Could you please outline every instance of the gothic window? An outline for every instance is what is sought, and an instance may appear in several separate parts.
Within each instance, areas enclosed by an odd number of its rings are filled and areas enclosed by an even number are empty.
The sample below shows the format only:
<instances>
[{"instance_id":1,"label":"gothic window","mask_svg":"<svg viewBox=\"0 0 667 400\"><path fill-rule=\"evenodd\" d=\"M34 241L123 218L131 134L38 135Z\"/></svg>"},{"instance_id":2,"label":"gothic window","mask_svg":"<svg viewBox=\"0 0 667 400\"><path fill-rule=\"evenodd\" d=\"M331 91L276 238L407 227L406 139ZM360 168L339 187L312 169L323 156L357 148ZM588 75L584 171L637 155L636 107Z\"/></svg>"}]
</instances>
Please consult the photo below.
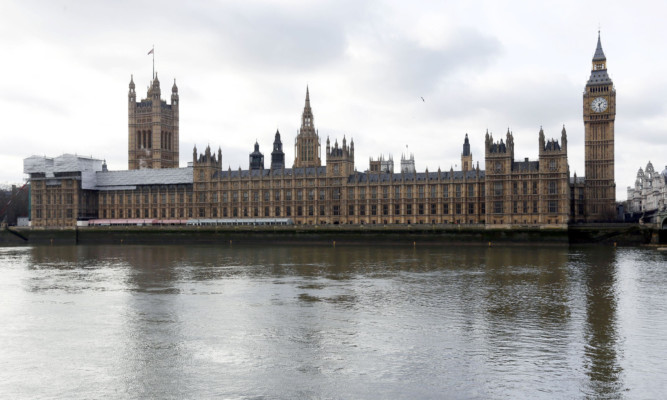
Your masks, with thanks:
<instances>
[{"instance_id":1,"label":"gothic window","mask_svg":"<svg viewBox=\"0 0 667 400\"><path fill-rule=\"evenodd\" d=\"M494 204L494 213L499 214L503 213L503 205L502 201L495 201Z\"/></svg>"},{"instance_id":2,"label":"gothic window","mask_svg":"<svg viewBox=\"0 0 667 400\"><path fill-rule=\"evenodd\" d=\"M553 181L550 181L549 184L549 194L557 194L557 182Z\"/></svg>"},{"instance_id":3,"label":"gothic window","mask_svg":"<svg viewBox=\"0 0 667 400\"><path fill-rule=\"evenodd\" d=\"M468 214L474 214L474 203L468 203Z\"/></svg>"},{"instance_id":4,"label":"gothic window","mask_svg":"<svg viewBox=\"0 0 667 400\"><path fill-rule=\"evenodd\" d=\"M549 201L549 206L548 204L549 209L549 213L557 213L557 206L558 202L554 200L550 200L552 201Z\"/></svg>"},{"instance_id":5,"label":"gothic window","mask_svg":"<svg viewBox=\"0 0 667 400\"><path fill-rule=\"evenodd\" d=\"M502 182L494 182L494 195L497 196L502 196L503 194L503 186Z\"/></svg>"},{"instance_id":6,"label":"gothic window","mask_svg":"<svg viewBox=\"0 0 667 400\"><path fill-rule=\"evenodd\" d=\"M474 184L468 184L468 197L474 197Z\"/></svg>"}]
</instances>

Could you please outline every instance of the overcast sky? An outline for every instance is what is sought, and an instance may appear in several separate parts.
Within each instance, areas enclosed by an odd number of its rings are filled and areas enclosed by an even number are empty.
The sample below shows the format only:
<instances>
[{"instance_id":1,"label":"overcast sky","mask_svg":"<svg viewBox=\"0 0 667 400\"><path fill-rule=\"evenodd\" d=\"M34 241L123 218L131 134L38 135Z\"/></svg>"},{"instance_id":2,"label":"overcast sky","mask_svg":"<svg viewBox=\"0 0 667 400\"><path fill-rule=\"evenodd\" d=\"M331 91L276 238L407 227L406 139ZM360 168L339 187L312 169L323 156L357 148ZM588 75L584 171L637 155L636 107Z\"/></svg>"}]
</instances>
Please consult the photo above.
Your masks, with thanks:
<instances>
[{"instance_id":1,"label":"overcast sky","mask_svg":"<svg viewBox=\"0 0 667 400\"><path fill-rule=\"evenodd\" d=\"M0 136L0 183L23 181L22 160L32 154L54 156L69 152L106 159L111 170L127 169L127 91L133 73L139 98L145 97L152 72L151 46L155 45L155 64L165 100L169 101L171 85L176 78L180 97L180 165L185 166L192 156L192 146L222 148L224 168L248 168L248 155L257 139L268 161L276 128L281 131L288 168L294 160L294 141L309 84L315 125L322 139L323 159L325 139L354 138L357 170L367 170L369 157L392 154L397 165L406 149L415 155L418 171L459 168L463 139L468 132L474 159L484 168L484 135L487 129L499 140L510 127L515 139L515 159L538 159L538 131L542 125L547 138L559 138L562 125L567 127L570 174L584 175L582 95L591 67L599 26L610 75L617 89L616 142L616 171L617 199L626 199L626 186L634 184L637 170L651 160L658 171L667 165L667 54L665 50L667 3L662 1L608 2L557 1L551 2L449 1L202 1L198 2L122 0L104 2L7 0L0 2Z\"/></svg>"}]
</instances>

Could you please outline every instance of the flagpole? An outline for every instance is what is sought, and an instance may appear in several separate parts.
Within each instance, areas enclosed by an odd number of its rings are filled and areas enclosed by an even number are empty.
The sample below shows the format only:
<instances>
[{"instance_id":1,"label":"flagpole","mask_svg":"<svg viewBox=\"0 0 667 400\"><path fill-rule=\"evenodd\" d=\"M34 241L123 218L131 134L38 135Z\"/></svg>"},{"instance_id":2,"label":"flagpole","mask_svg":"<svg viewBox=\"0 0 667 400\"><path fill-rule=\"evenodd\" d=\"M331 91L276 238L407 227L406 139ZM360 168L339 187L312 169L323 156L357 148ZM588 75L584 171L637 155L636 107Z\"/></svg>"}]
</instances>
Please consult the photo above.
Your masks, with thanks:
<instances>
[{"instance_id":1,"label":"flagpole","mask_svg":"<svg viewBox=\"0 0 667 400\"><path fill-rule=\"evenodd\" d=\"M155 79L155 75L154 58L154 45L153 45L152 49L152 53L153 69L153 79Z\"/></svg>"}]
</instances>

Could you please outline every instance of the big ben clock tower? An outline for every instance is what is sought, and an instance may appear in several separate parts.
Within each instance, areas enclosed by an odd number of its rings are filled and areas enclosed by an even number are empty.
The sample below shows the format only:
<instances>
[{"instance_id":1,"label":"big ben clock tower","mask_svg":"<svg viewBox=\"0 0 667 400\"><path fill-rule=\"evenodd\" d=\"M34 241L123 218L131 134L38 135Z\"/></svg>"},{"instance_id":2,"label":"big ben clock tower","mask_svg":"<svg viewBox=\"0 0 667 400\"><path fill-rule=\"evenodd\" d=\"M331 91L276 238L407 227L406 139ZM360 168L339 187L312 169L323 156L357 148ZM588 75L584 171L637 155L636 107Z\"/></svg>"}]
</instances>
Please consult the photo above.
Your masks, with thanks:
<instances>
[{"instance_id":1,"label":"big ben clock tower","mask_svg":"<svg viewBox=\"0 0 667 400\"><path fill-rule=\"evenodd\" d=\"M608 76L605 56L601 44L599 32L597 46L592 62L592 70L583 95L583 112L585 135L585 206L586 219L589 222L610 221L615 219L614 141L614 125L616 110L616 95L612 80Z\"/></svg>"}]
</instances>

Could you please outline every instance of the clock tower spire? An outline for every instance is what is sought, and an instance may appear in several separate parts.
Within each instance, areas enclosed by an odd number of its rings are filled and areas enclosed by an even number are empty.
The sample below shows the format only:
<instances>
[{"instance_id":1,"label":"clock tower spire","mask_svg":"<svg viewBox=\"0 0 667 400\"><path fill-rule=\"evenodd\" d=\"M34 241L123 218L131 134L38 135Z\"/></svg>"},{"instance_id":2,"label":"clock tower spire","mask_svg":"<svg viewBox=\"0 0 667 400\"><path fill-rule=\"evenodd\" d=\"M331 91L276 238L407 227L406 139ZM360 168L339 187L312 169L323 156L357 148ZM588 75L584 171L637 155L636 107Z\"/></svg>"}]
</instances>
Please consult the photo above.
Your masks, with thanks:
<instances>
[{"instance_id":1,"label":"clock tower spire","mask_svg":"<svg viewBox=\"0 0 667 400\"><path fill-rule=\"evenodd\" d=\"M616 109L616 95L613 83L607 72L607 61L601 43L599 31L597 45L592 61L592 70L583 95L583 112L585 135L585 210L587 222L609 221L614 220L616 215L615 206L614 153L614 129Z\"/></svg>"}]
</instances>

